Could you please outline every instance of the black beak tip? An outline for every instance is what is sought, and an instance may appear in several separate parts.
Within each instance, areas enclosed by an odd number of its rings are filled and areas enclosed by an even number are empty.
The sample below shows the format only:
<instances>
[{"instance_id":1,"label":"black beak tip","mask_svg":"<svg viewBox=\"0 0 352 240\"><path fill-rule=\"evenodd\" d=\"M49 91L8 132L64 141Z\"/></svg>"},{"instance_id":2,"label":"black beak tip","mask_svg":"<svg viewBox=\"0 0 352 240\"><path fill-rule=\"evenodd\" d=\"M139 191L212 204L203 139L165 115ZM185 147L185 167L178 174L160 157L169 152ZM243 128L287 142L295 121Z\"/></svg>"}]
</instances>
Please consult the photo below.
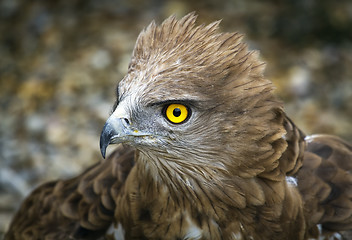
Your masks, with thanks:
<instances>
[{"instance_id":1,"label":"black beak tip","mask_svg":"<svg viewBox=\"0 0 352 240\"><path fill-rule=\"evenodd\" d=\"M110 142L110 139L106 139L103 133L102 132L100 139L100 151L103 158L105 159L106 155L106 150Z\"/></svg>"},{"instance_id":2,"label":"black beak tip","mask_svg":"<svg viewBox=\"0 0 352 240\"><path fill-rule=\"evenodd\" d=\"M106 150L108 146L110 143L111 137L107 128L108 128L108 126L106 123L102 131L100 138L100 151L103 158L105 159L106 155Z\"/></svg>"},{"instance_id":3,"label":"black beak tip","mask_svg":"<svg viewBox=\"0 0 352 240\"><path fill-rule=\"evenodd\" d=\"M103 145L101 141L101 136L100 139L100 149L101 157L102 155L105 160L106 149L107 145L106 147L104 143Z\"/></svg>"},{"instance_id":4,"label":"black beak tip","mask_svg":"<svg viewBox=\"0 0 352 240\"><path fill-rule=\"evenodd\" d=\"M109 144L110 146L112 139L114 136L118 136L120 135L119 133L123 132L123 125L121 124L121 120L118 118L112 118L110 117L106 122L102 130L100 138L100 149L102 157L105 159L106 155L106 150Z\"/></svg>"},{"instance_id":5,"label":"black beak tip","mask_svg":"<svg viewBox=\"0 0 352 240\"><path fill-rule=\"evenodd\" d=\"M105 159L106 155L106 147L102 147L101 145L100 150L101 154L104 159Z\"/></svg>"}]
</instances>

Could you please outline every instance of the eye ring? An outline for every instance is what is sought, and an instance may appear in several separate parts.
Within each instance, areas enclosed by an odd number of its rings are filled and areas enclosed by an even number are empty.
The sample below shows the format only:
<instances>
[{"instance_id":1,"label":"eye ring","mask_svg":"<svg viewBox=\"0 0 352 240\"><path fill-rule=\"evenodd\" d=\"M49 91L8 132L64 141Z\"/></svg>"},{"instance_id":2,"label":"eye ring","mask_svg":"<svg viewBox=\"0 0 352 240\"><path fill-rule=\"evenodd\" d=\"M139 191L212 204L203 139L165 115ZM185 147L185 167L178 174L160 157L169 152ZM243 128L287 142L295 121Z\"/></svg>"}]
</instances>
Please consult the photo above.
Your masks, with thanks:
<instances>
[{"instance_id":1,"label":"eye ring","mask_svg":"<svg viewBox=\"0 0 352 240\"><path fill-rule=\"evenodd\" d=\"M174 124L180 124L185 122L189 117L191 112L189 108L186 106L182 104L169 104L164 107L163 113L166 119L170 122Z\"/></svg>"}]
</instances>

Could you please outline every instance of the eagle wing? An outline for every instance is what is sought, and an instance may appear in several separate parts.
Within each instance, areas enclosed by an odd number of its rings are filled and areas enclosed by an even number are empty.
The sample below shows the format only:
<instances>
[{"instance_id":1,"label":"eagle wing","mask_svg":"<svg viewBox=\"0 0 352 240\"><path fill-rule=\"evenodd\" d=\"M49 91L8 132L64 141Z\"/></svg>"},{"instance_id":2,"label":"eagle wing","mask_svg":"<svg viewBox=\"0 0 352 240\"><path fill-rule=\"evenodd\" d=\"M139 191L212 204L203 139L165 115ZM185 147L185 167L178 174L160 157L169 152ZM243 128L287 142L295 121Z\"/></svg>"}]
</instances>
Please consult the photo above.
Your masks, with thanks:
<instances>
[{"instance_id":1,"label":"eagle wing","mask_svg":"<svg viewBox=\"0 0 352 240\"><path fill-rule=\"evenodd\" d=\"M339 232L352 229L352 176L351 172L352 168L352 146L343 140L335 136L325 135L313 135L305 138L307 146L304 155L303 165L297 174L298 188L303 198L306 217L308 224L314 232L310 233L315 237L318 233L316 228L316 224L321 224L323 230L334 232Z\"/></svg>"},{"instance_id":2,"label":"eagle wing","mask_svg":"<svg viewBox=\"0 0 352 240\"><path fill-rule=\"evenodd\" d=\"M97 239L103 235L114 220L115 200L124 187L125 180L134 164L134 149L123 146L119 146L107 159L94 165L77 177L67 180L61 180L49 182L40 186L31 193L25 200L12 221L8 232L4 239L19 239L23 240L30 239Z\"/></svg>"}]
</instances>

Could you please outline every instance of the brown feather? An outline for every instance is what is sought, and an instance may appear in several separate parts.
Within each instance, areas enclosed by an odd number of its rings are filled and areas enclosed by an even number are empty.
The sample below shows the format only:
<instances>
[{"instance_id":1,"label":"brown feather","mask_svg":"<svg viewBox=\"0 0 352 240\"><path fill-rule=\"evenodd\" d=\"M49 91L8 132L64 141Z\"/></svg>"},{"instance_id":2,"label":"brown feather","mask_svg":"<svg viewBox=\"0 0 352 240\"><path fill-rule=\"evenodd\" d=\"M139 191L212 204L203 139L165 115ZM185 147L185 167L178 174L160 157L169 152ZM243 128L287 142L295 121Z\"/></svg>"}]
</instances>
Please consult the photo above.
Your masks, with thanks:
<instances>
[{"instance_id":1,"label":"brown feather","mask_svg":"<svg viewBox=\"0 0 352 240\"><path fill-rule=\"evenodd\" d=\"M326 135L314 135L306 138L307 144L307 149L304 155L304 159L303 166L297 175L298 187L304 201L306 218L310 227L315 227L316 224L322 224L324 229L334 231L352 230L352 177L351 173L352 167L352 146L338 137Z\"/></svg>"}]
</instances>

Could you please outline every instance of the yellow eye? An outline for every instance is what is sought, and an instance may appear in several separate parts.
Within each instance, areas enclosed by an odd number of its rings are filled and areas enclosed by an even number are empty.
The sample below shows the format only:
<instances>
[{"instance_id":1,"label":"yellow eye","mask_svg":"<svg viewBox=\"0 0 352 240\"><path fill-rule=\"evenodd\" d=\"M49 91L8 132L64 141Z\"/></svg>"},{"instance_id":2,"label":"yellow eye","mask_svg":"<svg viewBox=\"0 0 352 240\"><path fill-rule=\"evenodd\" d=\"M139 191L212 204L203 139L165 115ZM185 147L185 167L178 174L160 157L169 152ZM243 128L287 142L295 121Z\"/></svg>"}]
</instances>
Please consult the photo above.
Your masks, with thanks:
<instances>
[{"instance_id":1,"label":"yellow eye","mask_svg":"<svg viewBox=\"0 0 352 240\"><path fill-rule=\"evenodd\" d=\"M184 122L187 118L189 116L189 112L187 107L181 104L171 104L167 106L165 112L166 118L172 123L178 124Z\"/></svg>"}]
</instances>

